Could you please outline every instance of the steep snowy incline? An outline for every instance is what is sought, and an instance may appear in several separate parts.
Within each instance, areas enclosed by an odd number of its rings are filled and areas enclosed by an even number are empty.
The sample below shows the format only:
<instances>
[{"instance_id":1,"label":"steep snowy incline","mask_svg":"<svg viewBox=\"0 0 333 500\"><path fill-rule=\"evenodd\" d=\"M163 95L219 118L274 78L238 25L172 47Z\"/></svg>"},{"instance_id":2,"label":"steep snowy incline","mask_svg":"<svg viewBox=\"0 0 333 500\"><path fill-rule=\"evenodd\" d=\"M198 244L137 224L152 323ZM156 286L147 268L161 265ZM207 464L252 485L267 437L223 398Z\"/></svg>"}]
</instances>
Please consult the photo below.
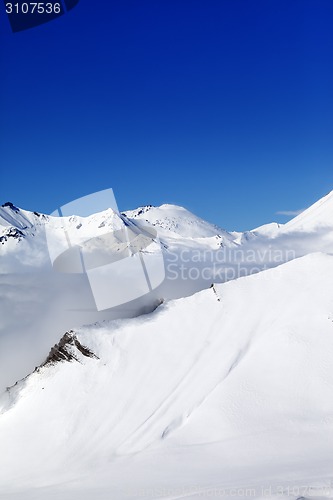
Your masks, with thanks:
<instances>
[{"instance_id":1,"label":"steep snowy incline","mask_svg":"<svg viewBox=\"0 0 333 500\"><path fill-rule=\"evenodd\" d=\"M11 202L8 202L1 206L0 207L0 230L9 227L13 227L20 230L24 230L33 227L36 223L40 215L36 213L32 213L18 208L14 206Z\"/></svg>"},{"instance_id":2,"label":"steep snowy incline","mask_svg":"<svg viewBox=\"0 0 333 500\"><path fill-rule=\"evenodd\" d=\"M126 493L130 476L132 491L143 491L141 498L152 498L151 492L163 485L176 492L192 484L203 490L233 484L244 486L256 480L260 485L284 484L286 480L298 480L303 485L322 477L324 485L332 471L333 421L333 279L333 256L314 254L293 261L274 269L219 285L190 297L165 303L153 313L139 318L95 325L75 330L77 340L94 355L43 367L8 391L1 397L0 434L0 498L40 500L47 493L51 499L82 500L113 498L134 498L138 495ZM194 495L166 494L163 498L200 498Z\"/></svg>"},{"instance_id":3,"label":"steep snowy incline","mask_svg":"<svg viewBox=\"0 0 333 500\"><path fill-rule=\"evenodd\" d=\"M311 206L296 217L283 226L282 230L284 233L297 232L314 232L319 230L328 229L333 230L333 190L325 196Z\"/></svg>"}]
</instances>

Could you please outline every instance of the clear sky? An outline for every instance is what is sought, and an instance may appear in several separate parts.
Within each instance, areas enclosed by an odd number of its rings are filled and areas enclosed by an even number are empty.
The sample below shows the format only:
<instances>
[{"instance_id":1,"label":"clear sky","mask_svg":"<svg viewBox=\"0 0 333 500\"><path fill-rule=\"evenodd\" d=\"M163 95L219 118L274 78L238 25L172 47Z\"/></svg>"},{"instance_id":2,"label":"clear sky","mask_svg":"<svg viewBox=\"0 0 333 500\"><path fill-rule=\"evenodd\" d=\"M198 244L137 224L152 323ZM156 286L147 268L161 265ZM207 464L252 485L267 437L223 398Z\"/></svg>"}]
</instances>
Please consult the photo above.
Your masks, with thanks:
<instances>
[{"instance_id":1,"label":"clear sky","mask_svg":"<svg viewBox=\"0 0 333 500\"><path fill-rule=\"evenodd\" d=\"M173 203L183 205L199 215L228 229L244 230L275 220L285 222L289 218L275 212L302 209L333 189L333 0L141 0L81 0L75 8L60 18L35 28L12 34L2 3L0 7L1 116L0 183L0 202L11 201L23 208L49 213L59 206L92 192L112 187L122 211L147 204Z\"/></svg>"}]
</instances>

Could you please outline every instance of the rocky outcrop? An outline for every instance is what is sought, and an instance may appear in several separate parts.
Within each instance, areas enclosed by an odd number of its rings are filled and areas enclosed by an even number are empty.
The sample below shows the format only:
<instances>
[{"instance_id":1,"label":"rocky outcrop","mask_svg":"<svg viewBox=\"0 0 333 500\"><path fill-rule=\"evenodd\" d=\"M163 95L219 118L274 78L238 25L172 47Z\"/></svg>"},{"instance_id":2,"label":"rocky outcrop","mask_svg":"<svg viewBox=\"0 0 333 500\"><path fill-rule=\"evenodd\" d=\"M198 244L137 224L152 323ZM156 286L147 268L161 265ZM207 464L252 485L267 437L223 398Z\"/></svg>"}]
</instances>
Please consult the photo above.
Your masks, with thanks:
<instances>
[{"instance_id":1,"label":"rocky outcrop","mask_svg":"<svg viewBox=\"0 0 333 500\"><path fill-rule=\"evenodd\" d=\"M80 357L81 355L87 358L100 359L87 347L82 345L77 338L73 330L66 332L59 342L59 343L52 347L48 356L44 363L40 366L42 367L55 364L61 362L71 362L73 361L80 362Z\"/></svg>"}]
</instances>

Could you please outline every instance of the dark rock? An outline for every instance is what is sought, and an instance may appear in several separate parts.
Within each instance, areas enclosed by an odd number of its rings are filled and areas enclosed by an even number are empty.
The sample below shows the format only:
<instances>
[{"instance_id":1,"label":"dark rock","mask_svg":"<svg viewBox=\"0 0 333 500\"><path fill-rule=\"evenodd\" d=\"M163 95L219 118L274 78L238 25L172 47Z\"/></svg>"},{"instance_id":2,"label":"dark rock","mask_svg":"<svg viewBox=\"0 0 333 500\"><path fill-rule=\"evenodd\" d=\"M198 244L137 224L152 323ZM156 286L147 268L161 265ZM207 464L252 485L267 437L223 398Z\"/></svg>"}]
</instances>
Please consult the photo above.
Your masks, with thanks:
<instances>
[{"instance_id":1,"label":"dark rock","mask_svg":"<svg viewBox=\"0 0 333 500\"><path fill-rule=\"evenodd\" d=\"M12 227L6 231L4 235L0 237L0 243L3 244L10 238L13 238L18 240L19 242L23 237L24 239L24 234L19 229Z\"/></svg>"},{"instance_id":2,"label":"dark rock","mask_svg":"<svg viewBox=\"0 0 333 500\"><path fill-rule=\"evenodd\" d=\"M19 208L17 208L14 204L10 202L6 202L6 203L2 205L3 208L8 207L10 208L17 213L18 211L19 213Z\"/></svg>"},{"instance_id":3,"label":"dark rock","mask_svg":"<svg viewBox=\"0 0 333 500\"><path fill-rule=\"evenodd\" d=\"M61 362L70 362L75 361L79 362L79 360L75 354L75 350L79 351L82 355L86 357L96 359L100 359L87 347L82 345L77 338L73 330L69 330L71 331L66 332L59 342L51 349L49 354L47 358L41 367L55 364Z\"/></svg>"}]
</instances>

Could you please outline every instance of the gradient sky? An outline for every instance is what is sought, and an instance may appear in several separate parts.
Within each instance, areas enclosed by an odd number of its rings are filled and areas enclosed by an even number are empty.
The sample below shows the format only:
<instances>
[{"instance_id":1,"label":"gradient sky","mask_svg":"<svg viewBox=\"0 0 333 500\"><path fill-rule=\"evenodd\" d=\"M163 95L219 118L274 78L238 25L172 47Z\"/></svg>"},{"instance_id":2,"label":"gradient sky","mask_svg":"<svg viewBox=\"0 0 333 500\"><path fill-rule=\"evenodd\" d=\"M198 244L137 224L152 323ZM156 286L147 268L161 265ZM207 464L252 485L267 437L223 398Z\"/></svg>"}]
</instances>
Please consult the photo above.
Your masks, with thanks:
<instances>
[{"instance_id":1,"label":"gradient sky","mask_svg":"<svg viewBox=\"0 0 333 500\"><path fill-rule=\"evenodd\" d=\"M1 113L0 184L0 203L11 201L23 208L49 213L59 206L92 192L112 187L121 210L148 204L173 203L183 205L199 215L230 230L245 230L274 220L285 222L289 217L275 212L303 209L333 189L333 0L123 0L119 2L100 0L82 0L71 12L56 20L33 29L13 34L1 3L0 10Z\"/></svg>"}]
</instances>

